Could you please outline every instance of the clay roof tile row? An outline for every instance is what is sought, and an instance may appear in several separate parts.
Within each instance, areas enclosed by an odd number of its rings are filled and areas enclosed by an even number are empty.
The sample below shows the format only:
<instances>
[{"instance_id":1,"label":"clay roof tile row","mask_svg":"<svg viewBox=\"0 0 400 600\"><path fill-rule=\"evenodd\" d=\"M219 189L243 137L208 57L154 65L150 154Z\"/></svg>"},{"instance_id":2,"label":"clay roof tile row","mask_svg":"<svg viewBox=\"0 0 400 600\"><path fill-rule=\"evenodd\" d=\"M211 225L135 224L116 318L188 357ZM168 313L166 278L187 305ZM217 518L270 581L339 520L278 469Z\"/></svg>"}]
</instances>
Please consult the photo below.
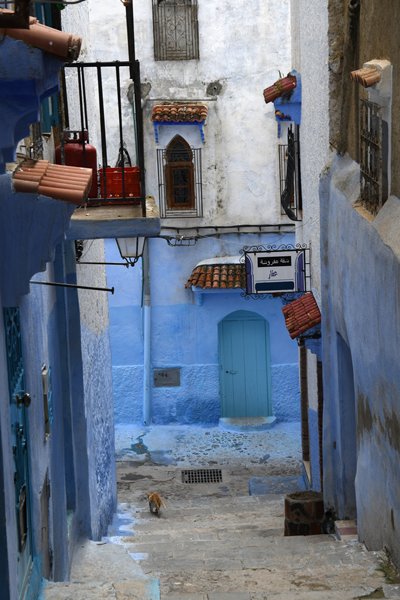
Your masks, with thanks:
<instances>
[{"instance_id":1,"label":"clay roof tile row","mask_svg":"<svg viewBox=\"0 0 400 600\"><path fill-rule=\"evenodd\" d=\"M364 87L370 87L381 81L381 75L378 69L374 67L364 67L357 70L352 71L350 74L350 78L354 81L360 83Z\"/></svg>"},{"instance_id":2,"label":"clay roof tile row","mask_svg":"<svg viewBox=\"0 0 400 600\"><path fill-rule=\"evenodd\" d=\"M171 103L167 104L155 105L152 110L151 120L155 122L191 122L196 123L205 121L208 111L207 106L202 104L188 104Z\"/></svg>"},{"instance_id":3,"label":"clay roof tile row","mask_svg":"<svg viewBox=\"0 0 400 600\"><path fill-rule=\"evenodd\" d=\"M273 85L266 88L263 92L265 103L271 102L280 97L290 94L297 85L297 79L294 75L288 74L287 76L276 81Z\"/></svg>"},{"instance_id":4,"label":"clay roof tile row","mask_svg":"<svg viewBox=\"0 0 400 600\"><path fill-rule=\"evenodd\" d=\"M245 288L246 281L245 268L244 264L220 264L216 265L199 265L194 269L185 286L187 288L192 286L204 289L234 289Z\"/></svg>"},{"instance_id":5,"label":"clay roof tile row","mask_svg":"<svg viewBox=\"0 0 400 600\"><path fill-rule=\"evenodd\" d=\"M13 175L13 184L16 192L37 193L56 199L63 200L78 205L84 204L87 198L90 189L92 178L92 169L88 168L52 164L45 160L34 161L32 160L26 160L18 166Z\"/></svg>"},{"instance_id":6,"label":"clay roof tile row","mask_svg":"<svg viewBox=\"0 0 400 600\"><path fill-rule=\"evenodd\" d=\"M312 293L309 292L283 307L282 310L290 337L293 339L315 326L321 322L321 314L317 303Z\"/></svg>"},{"instance_id":7,"label":"clay roof tile row","mask_svg":"<svg viewBox=\"0 0 400 600\"><path fill-rule=\"evenodd\" d=\"M29 22L29 29L9 28L8 29L0 28L0 36L6 35L15 39L20 40L34 47L54 55L62 59L70 61L76 60L79 55L81 47L82 39L78 36L41 24L35 17L30 17ZM4 9L0 9L0 13L11 13L11 11Z\"/></svg>"}]
</instances>

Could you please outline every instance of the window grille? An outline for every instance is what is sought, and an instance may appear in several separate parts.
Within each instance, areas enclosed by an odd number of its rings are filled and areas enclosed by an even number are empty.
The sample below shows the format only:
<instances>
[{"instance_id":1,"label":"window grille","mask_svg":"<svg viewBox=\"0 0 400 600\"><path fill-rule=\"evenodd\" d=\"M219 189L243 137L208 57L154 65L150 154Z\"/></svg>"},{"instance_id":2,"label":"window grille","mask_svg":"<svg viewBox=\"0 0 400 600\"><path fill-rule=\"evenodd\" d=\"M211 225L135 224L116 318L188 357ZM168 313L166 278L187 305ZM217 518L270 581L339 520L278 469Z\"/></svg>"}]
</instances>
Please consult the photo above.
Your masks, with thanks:
<instances>
[{"instance_id":1,"label":"window grille","mask_svg":"<svg viewBox=\"0 0 400 600\"><path fill-rule=\"evenodd\" d=\"M160 217L202 217L202 212L201 151L201 149L187 146L181 150L175 143L172 149L170 144L169 148L157 150L158 181L159 185L160 211Z\"/></svg>"},{"instance_id":2,"label":"window grille","mask_svg":"<svg viewBox=\"0 0 400 600\"><path fill-rule=\"evenodd\" d=\"M386 200L383 196L383 171L382 164L383 160L382 151L383 128L381 114L380 116L381 108L378 104L362 99L360 102L360 167L361 199L362 204L375 215Z\"/></svg>"},{"instance_id":3,"label":"window grille","mask_svg":"<svg viewBox=\"0 0 400 600\"><path fill-rule=\"evenodd\" d=\"M180 60L199 59L198 25L197 16L197 0L153 0L153 22L154 54L155 60Z\"/></svg>"},{"instance_id":4,"label":"window grille","mask_svg":"<svg viewBox=\"0 0 400 600\"><path fill-rule=\"evenodd\" d=\"M278 145L279 159L280 196L281 200L281 214L286 214L290 219L295 221L300 220L302 207L301 187L300 176L300 162L298 126L293 133L292 126L288 131L288 137L287 144L282 144Z\"/></svg>"}]
</instances>

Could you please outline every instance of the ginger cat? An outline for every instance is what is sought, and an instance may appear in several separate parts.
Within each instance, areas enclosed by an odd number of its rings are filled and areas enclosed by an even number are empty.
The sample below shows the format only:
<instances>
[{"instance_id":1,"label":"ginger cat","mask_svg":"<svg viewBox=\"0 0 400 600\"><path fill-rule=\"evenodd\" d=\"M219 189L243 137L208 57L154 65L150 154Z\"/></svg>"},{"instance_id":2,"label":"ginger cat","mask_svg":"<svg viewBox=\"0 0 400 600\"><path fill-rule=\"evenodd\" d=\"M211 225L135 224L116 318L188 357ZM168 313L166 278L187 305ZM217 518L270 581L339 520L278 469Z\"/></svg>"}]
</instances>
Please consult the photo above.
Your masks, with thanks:
<instances>
[{"instance_id":1,"label":"ginger cat","mask_svg":"<svg viewBox=\"0 0 400 600\"><path fill-rule=\"evenodd\" d=\"M166 507L166 506L163 500L160 495L156 492L151 492L146 495L148 496L147 497L149 502L149 508L151 513L160 516L161 507Z\"/></svg>"}]
</instances>

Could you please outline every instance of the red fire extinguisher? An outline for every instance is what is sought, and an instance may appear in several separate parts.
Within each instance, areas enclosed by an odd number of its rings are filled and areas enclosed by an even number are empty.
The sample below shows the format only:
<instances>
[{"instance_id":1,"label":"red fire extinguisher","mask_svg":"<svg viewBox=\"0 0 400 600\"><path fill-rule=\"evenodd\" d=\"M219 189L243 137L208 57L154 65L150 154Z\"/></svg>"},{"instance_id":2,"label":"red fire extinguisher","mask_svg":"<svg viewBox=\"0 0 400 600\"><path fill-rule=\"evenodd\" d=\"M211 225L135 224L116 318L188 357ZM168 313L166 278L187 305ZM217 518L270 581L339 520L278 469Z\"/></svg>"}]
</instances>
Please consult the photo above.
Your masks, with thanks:
<instances>
[{"instance_id":1,"label":"red fire extinguisher","mask_svg":"<svg viewBox=\"0 0 400 600\"><path fill-rule=\"evenodd\" d=\"M88 143L88 131L80 131L64 130L64 165L91 168L93 173L91 187L88 196L91 198L98 198L97 168L97 153L95 147ZM62 160L61 144L55 149L55 159L57 164L62 164Z\"/></svg>"}]
</instances>

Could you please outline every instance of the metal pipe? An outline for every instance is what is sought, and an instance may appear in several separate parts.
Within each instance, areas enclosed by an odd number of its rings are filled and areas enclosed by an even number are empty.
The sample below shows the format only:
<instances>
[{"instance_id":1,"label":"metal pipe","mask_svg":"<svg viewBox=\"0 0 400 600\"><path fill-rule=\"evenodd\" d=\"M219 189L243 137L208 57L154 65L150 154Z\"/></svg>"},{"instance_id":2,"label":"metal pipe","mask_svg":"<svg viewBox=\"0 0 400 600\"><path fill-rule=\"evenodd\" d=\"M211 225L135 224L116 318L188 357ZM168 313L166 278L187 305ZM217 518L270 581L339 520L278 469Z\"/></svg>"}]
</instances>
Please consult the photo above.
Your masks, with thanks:
<instances>
[{"instance_id":1,"label":"metal pipe","mask_svg":"<svg viewBox=\"0 0 400 600\"><path fill-rule=\"evenodd\" d=\"M121 94L120 73L119 64L116 67L116 76L117 98L118 112L119 126L120 148L121 162L122 188L122 194L123 198L126 198L125 181L125 176L124 153L124 142L123 138L122 117Z\"/></svg>"},{"instance_id":2,"label":"metal pipe","mask_svg":"<svg viewBox=\"0 0 400 600\"><path fill-rule=\"evenodd\" d=\"M77 259L76 264L81 265L106 265L119 266L123 266L127 268L130 266L128 262L96 262L82 261L78 260Z\"/></svg>"},{"instance_id":3,"label":"metal pipe","mask_svg":"<svg viewBox=\"0 0 400 600\"><path fill-rule=\"evenodd\" d=\"M107 157L106 134L105 122L104 107L104 100L103 95L102 82L101 65L97 63L97 79L98 83L99 103L100 123L101 135L102 157L102 165L104 170L107 166Z\"/></svg>"},{"instance_id":4,"label":"metal pipe","mask_svg":"<svg viewBox=\"0 0 400 600\"><path fill-rule=\"evenodd\" d=\"M143 333L144 345L143 374L143 425L149 425L151 421L151 306L150 283L150 264L149 243L148 239L143 250L142 263L143 304Z\"/></svg>"},{"instance_id":5,"label":"metal pipe","mask_svg":"<svg viewBox=\"0 0 400 600\"><path fill-rule=\"evenodd\" d=\"M75 284L71 284L55 282L46 282L30 280L30 284L35 284L51 286L70 288L79 289L83 289L100 291L111 292L111 294L114 294L114 287L110 288L95 287L91 286L87 286Z\"/></svg>"}]
</instances>

